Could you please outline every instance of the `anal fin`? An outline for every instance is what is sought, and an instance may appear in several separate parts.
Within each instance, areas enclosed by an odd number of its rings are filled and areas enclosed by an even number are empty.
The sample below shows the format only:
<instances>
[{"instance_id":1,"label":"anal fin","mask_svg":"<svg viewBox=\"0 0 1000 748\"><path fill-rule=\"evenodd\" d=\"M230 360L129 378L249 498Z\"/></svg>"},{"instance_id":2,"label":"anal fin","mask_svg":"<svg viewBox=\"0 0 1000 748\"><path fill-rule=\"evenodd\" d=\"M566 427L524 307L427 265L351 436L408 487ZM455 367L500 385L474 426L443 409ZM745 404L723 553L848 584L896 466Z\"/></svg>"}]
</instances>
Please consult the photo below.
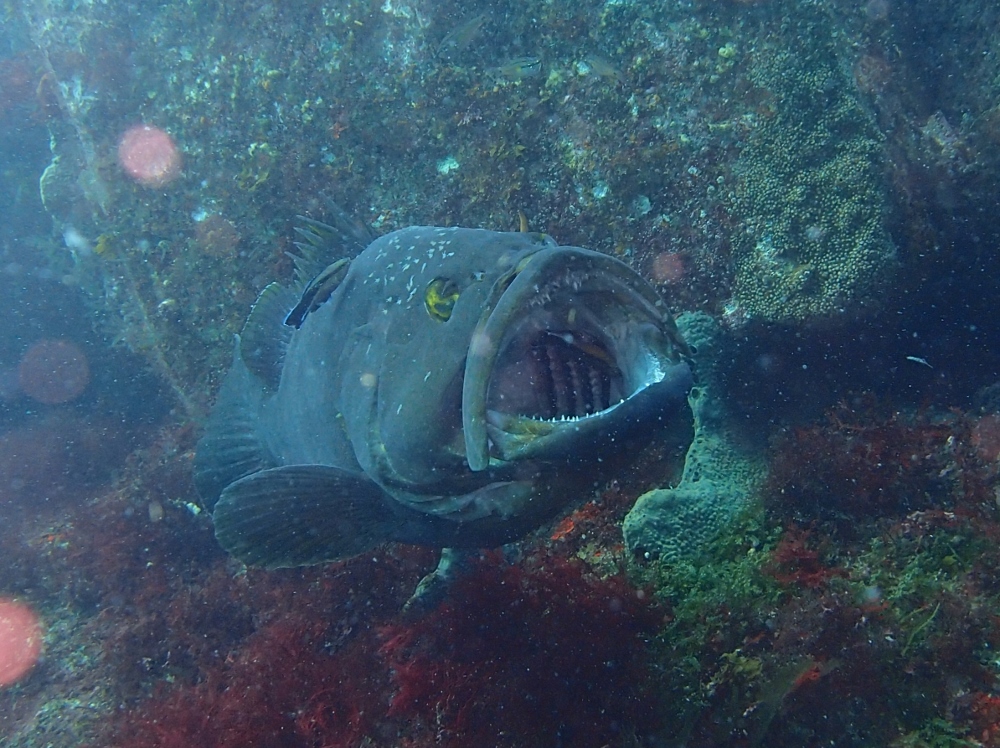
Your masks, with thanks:
<instances>
[{"instance_id":1,"label":"anal fin","mask_svg":"<svg viewBox=\"0 0 1000 748\"><path fill-rule=\"evenodd\" d=\"M246 564L271 568L312 565L351 557L390 539L397 521L387 507L382 489L363 475L333 467L317 465L292 465L265 470L243 478L225 488L214 512L215 533L218 541L227 551Z\"/></svg>"}]
</instances>

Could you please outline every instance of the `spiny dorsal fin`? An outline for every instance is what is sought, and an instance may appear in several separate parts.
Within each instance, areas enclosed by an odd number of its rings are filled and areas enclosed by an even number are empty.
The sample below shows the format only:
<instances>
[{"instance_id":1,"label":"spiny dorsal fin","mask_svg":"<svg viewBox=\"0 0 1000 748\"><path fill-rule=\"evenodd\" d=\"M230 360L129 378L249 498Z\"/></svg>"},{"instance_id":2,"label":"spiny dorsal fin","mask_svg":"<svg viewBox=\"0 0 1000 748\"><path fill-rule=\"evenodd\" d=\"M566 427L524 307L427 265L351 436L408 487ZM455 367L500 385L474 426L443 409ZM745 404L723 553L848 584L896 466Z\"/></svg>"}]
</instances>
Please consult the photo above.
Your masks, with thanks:
<instances>
[{"instance_id":1,"label":"spiny dorsal fin","mask_svg":"<svg viewBox=\"0 0 1000 748\"><path fill-rule=\"evenodd\" d=\"M358 219L350 215L332 201L328 201L326 209L330 223L326 223L300 215L295 218L303 224L295 227L295 231L303 241L294 242L299 254L290 254L295 262L295 288L301 291L335 259L355 256L377 238L372 229Z\"/></svg>"}]
</instances>

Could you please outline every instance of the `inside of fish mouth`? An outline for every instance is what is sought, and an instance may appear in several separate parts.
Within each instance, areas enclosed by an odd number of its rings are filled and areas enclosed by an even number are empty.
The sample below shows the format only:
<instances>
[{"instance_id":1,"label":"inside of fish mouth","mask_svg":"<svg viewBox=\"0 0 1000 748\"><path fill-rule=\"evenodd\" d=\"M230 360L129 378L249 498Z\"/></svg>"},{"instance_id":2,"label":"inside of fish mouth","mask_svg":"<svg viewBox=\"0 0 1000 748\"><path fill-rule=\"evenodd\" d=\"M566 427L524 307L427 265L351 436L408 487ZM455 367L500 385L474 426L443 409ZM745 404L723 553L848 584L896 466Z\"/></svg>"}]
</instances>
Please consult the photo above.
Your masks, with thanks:
<instances>
[{"instance_id":1,"label":"inside of fish mouth","mask_svg":"<svg viewBox=\"0 0 1000 748\"><path fill-rule=\"evenodd\" d=\"M626 397L625 380L609 344L599 335L585 329L574 329L568 326L556 327L526 325L506 343L494 367L489 383L486 402L487 410L539 420L560 420L583 417L600 412L620 402Z\"/></svg>"}]
</instances>

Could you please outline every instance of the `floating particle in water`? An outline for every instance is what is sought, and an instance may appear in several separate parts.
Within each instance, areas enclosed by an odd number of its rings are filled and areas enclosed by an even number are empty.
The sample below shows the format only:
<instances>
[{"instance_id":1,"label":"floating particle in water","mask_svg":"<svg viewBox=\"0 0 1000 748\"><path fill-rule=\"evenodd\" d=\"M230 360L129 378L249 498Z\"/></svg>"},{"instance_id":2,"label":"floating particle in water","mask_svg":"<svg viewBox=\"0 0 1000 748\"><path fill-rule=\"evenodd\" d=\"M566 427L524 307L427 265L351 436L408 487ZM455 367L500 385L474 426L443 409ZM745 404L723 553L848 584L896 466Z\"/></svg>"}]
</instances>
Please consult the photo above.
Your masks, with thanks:
<instances>
[{"instance_id":1,"label":"floating particle in water","mask_svg":"<svg viewBox=\"0 0 1000 748\"><path fill-rule=\"evenodd\" d=\"M824 227L817 225L810 225L805 230L805 235L808 240L814 242L820 241L825 237L827 232Z\"/></svg>"},{"instance_id":2,"label":"floating particle in water","mask_svg":"<svg viewBox=\"0 0 1000 748\"><path fill-rule=\"evenodd\" d=\"M137 125L127 130L119 142L118 153L119 163L127 174L138 183L148 187L162 187L173 181L181 172L181 154L172 137L162 129L148 125Z\"/></svg>"},{"instance_id":3,"label":"floating particle in water","mask_svg":"<svg viewBox=\"0 0 1000 748\"><path fill-rule=\"evenodd\" d=\"M148 512L149 520L154 523L162 521L165 515L165 511L162 504L158 501L154 500L148 504Z\"/></svg>"},{"instance_id":4,"label":"floating particle in water","mask_svg":"<svg viewBox=\"0 0 1000 748\"><path fill-rule=\"evenodd\" d=\"M40 620L30 607L13 599L0 598L0 688L10 685L21 679L34 665L41 653L42 645L42 629Z\"/></svg>"},{"instance_id":5,"label":"floating particle in water","mask_svg":"<svg viewBox=\"0 0 1000 748\"><path fill-rule=\"evenodd\" d=\"M69 402L75 399L84 392L90 380L89 364L85 354L76 344L66 340L56 339L38 341L31 346L22 358L18 366L18 383L21 390L29 397L39 402L51 405Z\"/></svg>"},{"instance_id":6,"label":"floating particle in water","mask_svg":"<svg viewBox=\"0 0 1000 748\"><path fill-rule=\"evenodd\" d=\"M863 9L864 13L869 20L874 21L882 21L886 19L890 13L891 7L889 0L868 0Z\"/></svg>"},{"instance_id":7,"label":"floating particle in water","mask_svg":"<svg viewBox=\"0 0 1000 748\"><path fill-rule=\"evenodd\" d=\"M94 252L88 240L73 226L68 226L64 229L63 236L64 242L67 248L76 256L88 256Z\"/></svg>"}]
</instances>

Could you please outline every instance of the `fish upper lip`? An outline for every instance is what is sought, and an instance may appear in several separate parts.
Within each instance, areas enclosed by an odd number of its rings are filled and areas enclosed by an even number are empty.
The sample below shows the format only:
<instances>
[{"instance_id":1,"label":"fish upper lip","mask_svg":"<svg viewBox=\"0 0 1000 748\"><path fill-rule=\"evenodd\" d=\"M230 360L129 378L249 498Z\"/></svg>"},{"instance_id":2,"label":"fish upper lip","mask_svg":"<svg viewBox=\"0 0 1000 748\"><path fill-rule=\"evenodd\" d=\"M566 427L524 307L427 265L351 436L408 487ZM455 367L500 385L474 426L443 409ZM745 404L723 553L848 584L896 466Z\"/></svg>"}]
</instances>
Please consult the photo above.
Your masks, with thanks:
<instances>
[{"instance_id":1,"label":"fish upper lip","mask_svg":"<svg viewBox=\"0 0 1000 748\"><path fill-rule=\"evenodd\" d=\"M629 268L610 256L577 248L555 247L535 252L484 313L472 337L463 381L463 426L468 466L475 471L489 468L491 457L499 460L564 456L570 441L603 432L620 419L644 419L642 408L657 408L662 402L681 401L690 385L690 370L679 355L683 346L659 296Z\"/></svg>"}]
</instances>

